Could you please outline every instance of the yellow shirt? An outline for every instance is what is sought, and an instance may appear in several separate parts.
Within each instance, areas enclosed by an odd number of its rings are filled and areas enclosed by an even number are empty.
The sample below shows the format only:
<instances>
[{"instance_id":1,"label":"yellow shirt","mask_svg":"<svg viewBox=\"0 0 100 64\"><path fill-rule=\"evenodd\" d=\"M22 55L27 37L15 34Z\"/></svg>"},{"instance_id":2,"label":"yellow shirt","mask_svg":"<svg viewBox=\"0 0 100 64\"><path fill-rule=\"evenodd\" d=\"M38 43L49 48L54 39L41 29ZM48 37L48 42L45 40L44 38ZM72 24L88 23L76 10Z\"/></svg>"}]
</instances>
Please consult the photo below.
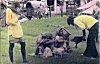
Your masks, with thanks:
<instances>
[{"instance_id":1,"label":"yellow shirt","mask_svg":"<svg viewBox=\"0 0 100 64\"><path fill-rule=\"evenodd\" d=\"M84 29L89 29L97 22L98 22L94 17L87 15L79 15L81 16L77 16L74 20L74 24L78 26L79 28Z\"/></svg>"},{"instance_id":2,"label":"yellow shirt","mask_svg":"<svg viewBox=\"0 0 100 64\"><path fill-rule=\"evenodd\" d=\"M16 38L19 38L23 36L23 33L22 28L20 24L20 22L18 22L18 18L16 14L9 8L7 8L6 11L6 23L8 27L8 35L10 35Z\"/></svg>"}]
</instances>

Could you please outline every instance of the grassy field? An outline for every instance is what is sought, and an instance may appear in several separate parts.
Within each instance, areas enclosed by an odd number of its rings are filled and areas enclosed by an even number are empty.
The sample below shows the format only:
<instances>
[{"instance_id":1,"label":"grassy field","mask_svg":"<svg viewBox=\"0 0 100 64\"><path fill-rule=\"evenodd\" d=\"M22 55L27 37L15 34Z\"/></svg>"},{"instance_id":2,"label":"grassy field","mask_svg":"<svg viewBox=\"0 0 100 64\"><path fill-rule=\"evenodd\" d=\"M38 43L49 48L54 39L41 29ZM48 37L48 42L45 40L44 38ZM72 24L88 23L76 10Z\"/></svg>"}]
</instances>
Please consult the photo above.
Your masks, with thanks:
<instances>
[{"instance_id":1,"label":"grassy field","mask_svg":"<svg viewBox=\"0 0 100 64\"><path fill-rule=\"evenodd\" d=\"M28 64L98 64L98 58L93 60L90 59L86 57L80 55L84 52L86 45L86 44L87 43L83 42L78 45L79 46L76 50L74 47L74 42L70 42L70 46L72 47L73 52L70 54L66 55L61 58L53 58L53 57L45 59L46 58L40 58L33 55L29 55L32 54L35 52L35 46L36 42L35 42L38 35L44 32L51 31L49 32L53 32L56 28L57 27L49 26L47 25L58 25L65 26L69 31L70 33L71 31L71 37L75 36L73 35L78 35L80 31L81 30L77 30L73 27L68 26L66 22L67 17L66 16L62 17L58 16L54 16L52 17L51 17L47 19L35 19L31 21L29 21L22 23L21 24L23 28L24 34L24 38L26 42L26 46L27 54ZM9 64L8 46L9 46L7 38L7 30L3 30L5 31L1 31L1 35L0 50L0 64ZM22 64L22 58L21 60L22 56L21 58L20 48L19 44L15 44L14 53L14 64ZM98 49L98 45L97 43L97 47Z\"/></svg>"}]
</instances>

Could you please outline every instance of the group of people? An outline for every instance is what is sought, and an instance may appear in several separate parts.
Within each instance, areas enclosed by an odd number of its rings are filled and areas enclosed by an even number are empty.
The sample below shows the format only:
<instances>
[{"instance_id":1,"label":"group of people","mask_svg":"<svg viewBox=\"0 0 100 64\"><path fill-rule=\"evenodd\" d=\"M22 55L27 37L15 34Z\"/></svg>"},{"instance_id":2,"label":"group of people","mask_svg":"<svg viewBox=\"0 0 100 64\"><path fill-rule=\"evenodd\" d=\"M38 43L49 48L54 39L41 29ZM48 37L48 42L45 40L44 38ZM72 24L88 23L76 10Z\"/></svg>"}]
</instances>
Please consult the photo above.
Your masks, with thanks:
<instances>
[{"instance_id":1,"label":"group of people","mask_svg":"<svg viewBox=\"0 0 100 64\"><path fill-rule=\"evenodd\" d=\"M47 18L49 14L49 12L47 11L49 11L47 7L45 6L43 2L39 1L30 1L26 3L26 8L25 6L26 10L26 15L29 20L31 20L33 18L41 19L42 18Z\"/></svg>"},{"instance_id":2,"label":"group of people","mask_svg":"<svg viewBox=\"0 0 100 64\"><path fill-rule=\"evenodd\" d=\"M96 43L95 38L98 36L99 24L98 20L91 16L87 15L81 15L74 17L75 16L70 16L67 21L69 25L71 25L81 28L83 31L84 34L84 29L86 29L90 32L89 33L87 40L87 44L86 49L83 54L83 55L91 58L91 57L95 58L99 56L97 51L95 43ZM1 8L2 6L1 10L5 9L6 11L5 10L6 16L6 24L4 23L8 28L8 32L9 46L9 55L11 63L12 64L13 64L13 50L15 42L18 42L21 46L21 50L23 61L23 63L27 63L26 53L25 46L25 42L23 38L23 32L22 28L20 24L20 22L18 22L18 18L16 14L12 11L13 10L5 5L7 4L1 3ZM57 54L53 51L56 49L62 48L60 49L64 52L70 53L68 52L70 52L69 49L70 51L69 41L69 37L70 33L66 31L64 28L59 28L59 30L57 30L55 35L54 37L51 33L47 33L41 34L41 35L37 40L37 48L35 54L38 55L38 54L40 55L44 53L45 51L45 49L47 49L51 50L52 54ZM63 31L64 29L66 32L64 35ZM100 7L100 5L96 5L99 7ZM65 47L64 45L65 42Z\"/></svg>"},{"instance_id":3,"label":"group of people","mask_svg":"<svg viewBox=\"0 0 100 64\"><path fill-rule=\"evenodd\" d=\"M69 37L71 34L64 28L61 27L57 29L55 34L49 33L51 32L46 32L42 34L38 37L36 42L37 44L37 46L35 54L38 55L42 55L47 57L51 56L55 56L58 55L58 56L63 54L66 53L70 53L72 51L69 45ZM46 55L45 53L46 51ZM65 32L65 33L64 34L64 32ZM58 51L58 49L59 49L59 50ZM48 52L47 53L47 51L48 51ZM51 53L50 54L50 52L51 52Z\"/></svg>"}]
</instances>

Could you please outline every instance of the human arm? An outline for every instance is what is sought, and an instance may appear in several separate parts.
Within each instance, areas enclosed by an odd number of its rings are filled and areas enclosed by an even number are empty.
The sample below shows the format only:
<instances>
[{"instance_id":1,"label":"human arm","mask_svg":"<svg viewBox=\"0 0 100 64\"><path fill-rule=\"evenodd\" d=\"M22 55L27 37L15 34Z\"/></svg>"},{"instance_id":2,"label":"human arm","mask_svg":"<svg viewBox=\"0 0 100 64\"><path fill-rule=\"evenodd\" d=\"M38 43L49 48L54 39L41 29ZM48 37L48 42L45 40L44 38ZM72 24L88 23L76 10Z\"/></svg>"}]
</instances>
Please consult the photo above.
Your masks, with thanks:
<instances>
[{"instance_id":1,"label":"human arm","mask_svg":"<svg viewBox=\"0 0 100 64\"><path fill-rule=\"evenodd\" d=\"M83 35L83 41L86 41L86 33L85 28L83 31L82 29Z\"/></svg>"}]
</instances>

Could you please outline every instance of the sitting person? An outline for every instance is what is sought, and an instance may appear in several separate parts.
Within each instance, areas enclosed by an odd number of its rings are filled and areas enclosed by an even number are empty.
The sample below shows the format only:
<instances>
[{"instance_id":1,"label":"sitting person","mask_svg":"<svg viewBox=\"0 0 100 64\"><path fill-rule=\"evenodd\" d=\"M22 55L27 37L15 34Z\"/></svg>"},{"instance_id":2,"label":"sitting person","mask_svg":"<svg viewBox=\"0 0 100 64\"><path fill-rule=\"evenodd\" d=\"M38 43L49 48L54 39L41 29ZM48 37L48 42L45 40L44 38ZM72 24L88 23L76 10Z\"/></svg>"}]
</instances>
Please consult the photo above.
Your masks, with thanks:
<instances>
[{"instance_id":1,"label":"sitting person","mask_svg":"<svg viewBox=\"0 0 100 64\"><path fill-rule=\"evenodd\" d=\"M53 46L54 40L52 40L53 38L52 39L52 34L48 32L46 33L45 33L39 36L36 42L37 44L37 48L35 54L36 55L42 55L45 51L44 52L45 48L47 48L47 47L51 49L51 52L53 50Z\"/></svg>"},{"instance_id":2,"label":"sitting person","mask_svg":"<svg viewBox=\"0 0 100 64\"><path fill-rule=\"evenodd\" d=\"M69 38L70 34L66 29L61 27L62 28L59 28L57 29L55 39L56 41L54 45L57 49L58 48L63 47L67 53L69 48L70 50L69 42ZM65 29L65 34L64 32Z\"/></svg>"}]
</instances>

